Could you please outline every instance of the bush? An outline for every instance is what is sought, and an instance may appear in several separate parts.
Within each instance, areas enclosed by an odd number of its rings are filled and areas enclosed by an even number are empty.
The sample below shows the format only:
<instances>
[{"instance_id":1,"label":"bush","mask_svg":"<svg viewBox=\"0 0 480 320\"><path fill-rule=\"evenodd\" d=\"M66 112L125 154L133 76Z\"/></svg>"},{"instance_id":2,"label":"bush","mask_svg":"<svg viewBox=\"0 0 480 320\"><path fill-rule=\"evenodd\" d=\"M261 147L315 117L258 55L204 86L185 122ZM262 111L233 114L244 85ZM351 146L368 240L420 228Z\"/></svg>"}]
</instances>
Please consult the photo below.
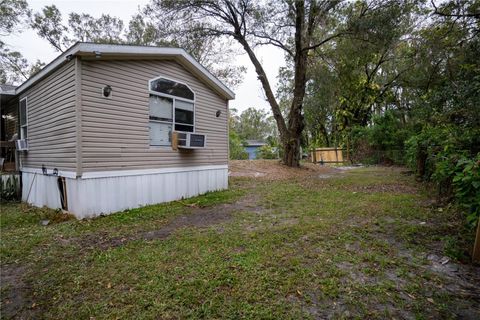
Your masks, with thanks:
<instances>
[{"instance_id":1,"label":"bush","mask_svg":"<svg viewBox=\"0 0 480 320\"><path fill-rule=\"evenodd\" d=\"M480 153L478 153L474 159L461 158L455 165L455 175L453 178L453 182L455 201L463 208L467 211L467 222L471 227L475 227L480 215Z\"/></svg>"},{"instance_id":2,"label":"bush","mask_svg":"<svg viewBox=\"0 0 480 320\"><path fill-rule=\"evenodd\" d=\"M408 132L404 127L399 118L394 111L387 111L382 115L373 117L373 121L374 125L370 127L367 127L368 139L371 145L380 150L386 151L387 150L403 149Z\"/></svg>"},{"instance_id":3,"label":"bush","mask_svg":"<svg viewBox=\"0 0 480 320\"><path fill-rule=\"evenodd\" d=\"M243 144L241 140L236 133L232 130L231 130L229 134L229 158L232 160L243 160L248 159L248 154L245 150Z\"/></svg>"},{"instance_id":4,"label":"bush","mask_svg":"<svg viewBox=\"0 0 480 320\"><path fill-rule=\"evenodd\" d=\"M449 163L456 160L451 158L459 155L456 147L457 145L453 129L449 127L425 127L421 132L410 137L406 143L406 162L413 170L417 172L418 176L424 180L428 181L433 180L439 183L448 182L447 180L451 178L452 168L448 168Z\"/></svg>"},{"instance_id":5,"label":"bush","mask_svg":"<svg viewBox=\"0 0 480 320\"><path fill-rule=\"evenodd\" d=\"M415 170L418 176L424 180L434 182L438 189L438 195L448 200L454 200L457 205L466 211L467 220L470 226L475 226L480 214L480 152L476 152L475 145L476 134L471 131L464 131L456 126L445 126L441 127L426 127L418 134L411 137L407 142L407 158L409 166Z\"/></svg>"},{"instance_id":6,"label":"bush","mask_svg":"<svg viewBox=\"0 0 480 320\"><path fill-rule=\"evenodd\" d=\"M266 145L257 149L257 159L278 159L278 149L273 147Z\"/></svg>"},{"instance_id":7,"label":"bush","mask_svg":"<svg viewBox=\"0 0 480 320\"><path fill-rule=\"evenodd\" d=\"M367 164L404 164L404 143L409 133L408 128L407 130L393 111L388 111L381 115L373 116L373 125L368 127L357 127L353 128L350 135L352 148L352 159L356 162L361 162Z\"/></svg>"},{"instance_id":8,"label":"bush","mask_svg":"<svg viewBox=\"0 0 480 320\"><path fill-rule=\"evenodd\" d=\"M1 202L6 201L12 201L19 200L20 198L20 183L19 178L14 175L11 175L7 177L0 177L0 200Z\"/></svg>"}]
</instances>

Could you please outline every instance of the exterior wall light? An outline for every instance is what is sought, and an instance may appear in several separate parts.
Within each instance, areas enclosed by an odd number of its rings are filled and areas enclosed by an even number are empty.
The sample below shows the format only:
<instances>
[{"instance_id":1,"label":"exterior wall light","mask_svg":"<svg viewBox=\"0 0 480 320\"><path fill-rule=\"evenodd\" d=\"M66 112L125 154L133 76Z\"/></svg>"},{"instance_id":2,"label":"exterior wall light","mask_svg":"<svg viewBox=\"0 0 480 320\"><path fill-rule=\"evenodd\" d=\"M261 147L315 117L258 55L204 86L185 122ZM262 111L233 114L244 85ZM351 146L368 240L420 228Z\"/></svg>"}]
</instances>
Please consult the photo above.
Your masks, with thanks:
<instances>
[{"instance_id":1,"label":"exterior wall light","mask_svg":"<svg viewBox=\"0 0 480 320\"><path fill-rule=\"evenodd\" d=\"M217 118L220 117L221 113L222 113L221 110L217 110L216 112L216 116Z\"/></svg>"},{"instance_id":2,"label":"exterior wall light","mask_svg":"<svg viewBox=\"0 0 480 320\"><path fill-rule=\"evenodd\" d=\"M103 87L102 92L104 97L110 97L112 92L112 87L109 85L107 85Z\"/></svg>"}]
</instances>

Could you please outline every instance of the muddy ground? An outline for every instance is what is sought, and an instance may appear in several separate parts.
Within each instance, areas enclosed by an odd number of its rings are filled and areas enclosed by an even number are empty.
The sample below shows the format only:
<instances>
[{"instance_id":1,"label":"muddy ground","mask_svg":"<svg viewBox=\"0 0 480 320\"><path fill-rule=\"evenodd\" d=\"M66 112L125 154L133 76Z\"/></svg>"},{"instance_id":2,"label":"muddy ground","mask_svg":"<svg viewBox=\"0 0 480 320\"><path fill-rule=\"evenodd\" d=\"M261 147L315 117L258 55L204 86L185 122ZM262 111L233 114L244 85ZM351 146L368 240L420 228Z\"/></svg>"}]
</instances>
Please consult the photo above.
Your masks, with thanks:
<instances>
[{"instance_id":1,"label":"muddy ground","mask_svg":"<svg viewBox=\"0 0 480 320\"><path fill-rule=\"evenodd\" d=\"M259 203L259 198L257 194L248 193L236 202L203 208L192 204L187 207L189 214L181 214L159 229L139 232L122 237L111 237L107 234L98 233L76 238L57 238L58 242L66 246L81 244L87 250L106 250L124 245L131 241L146 241L166 239L181 228L205 228L224 223L232 219L232 213L245 210L256 213L261 217L269 216L269 210ZM458 319L480 319L480 268L469 264L457 263L446 257L439 248L431 247L422 253L429 262L424 268L442 277L443 282L438 289L446 291L458 297L467 299L468 303L459 303L454 311ZM266 180L311 179L329 179L343 175L347 170L332 167L309 164L297 169L288 168L275 161L234 161L230 163L229 176L234 177L241 177ZM24 279L30 268L29 264L16 264L2 265L1 271L2 301L2 318L30 319L41 318L42 310L32 306L32 296L30 284ZM337 318L352 318L355 314L350 314L343 306L342 297L332 300L321 300L313 291L308 294L310 303L303 306L314 319ZM410 185L399 185L386 184L382 185L357 186L351 189L352 192L390 192L408 194L414 194L418 191ZM349 279L367 285L375 285L377 278L366 276L363 270L364 266L342 263L335 266L347 273ZM382 237L401 255L413 264L417 264L418 254L407 248L397 239L380 232L375 236ZM397 306L388 306L371 304L379 309L391 308L399 318L408 319L415 317L411 312L399 310ZM404 291L408 284L391 272L391 280L397 282L399 290ZM304 300L295 295L287 298L295 303L302 304ZM289 218L282 222L277 220L273 223L297 223L297 220L290 222ZM360 225L365 222L352 220L348 223ZM416 299L416 296L406 296L406 299ZM417 224L423 222L414 220L411 224ZM477 301L477 305L472 305L471 301ZM252 224L250 232L256 228ZM354 252L359 248L351 248Z\"/></svg>"}]
</instances>

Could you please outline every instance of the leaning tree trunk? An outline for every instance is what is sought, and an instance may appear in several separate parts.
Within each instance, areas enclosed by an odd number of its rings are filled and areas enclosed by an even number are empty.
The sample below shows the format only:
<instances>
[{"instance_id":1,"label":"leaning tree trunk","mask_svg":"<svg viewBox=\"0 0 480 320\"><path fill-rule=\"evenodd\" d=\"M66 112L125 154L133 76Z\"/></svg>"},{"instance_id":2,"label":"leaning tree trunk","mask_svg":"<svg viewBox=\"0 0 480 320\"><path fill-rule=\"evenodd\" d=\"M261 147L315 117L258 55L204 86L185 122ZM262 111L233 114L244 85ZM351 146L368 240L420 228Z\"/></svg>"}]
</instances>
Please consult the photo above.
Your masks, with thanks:
<instances>
[{"instance_id":1,"label":"leaning tree trunk","mask_svg":"<svg viewBox=\"0 0 480 320\"><path fill-rule=\"evenodd\" d=\"M302 101L303 97L297 98L302 95L297 93L297 95L294 99L289 118L288 125L288 132L287 136L283 140L284 151L283 162L285 165L293 167L299 167L300 165L301 153L300 155L301 147L301 141L302 135L304 128L304 118L301 112L302 108Z\"/></svg>"},{"instance_id":2,"label":"leaning tree trunk","mask_svg":"<svg viewBox=\"0 0 480 320\"><path fill-rule=\"evenodd\" d=\"M300 151L301 144L300 141L300 137L295 138L291 137L287 143L284 143L284 153L283 158L282 160L285 165L293 167L297 167L300 166L300 158L301 160Z\"/></svg>"},{"instance_id":3,"label":"leaning tree trunk","mask_svg":"<svg viewBox=\"0 0 480 320\"><path fill-rule=\"evenodd\" d=\"M288 125L286 124L279 105L274 94L262 65L256 56L245 37L242 27L235 18L231 22L235 29L233 36L244 48L255 68L258 78L261 82L274 117L276 121L284 151L283 161L287 166L296 167L300 166L300 155L301 137L304 127L304 122L302 113L303 99L305 94L307 61L309 48L303 48L304 44L309 45L313 30L313 23L316 10L311 10L308 25L308 30L305 30L305 5L303 1L297 1L295 4L296 15L295 22L295 55L294 53L295 69L293 95L293 99L288 118ZM233 8L227 0L227 5L233 16L237 16Z\"/></svg>"}]
</instances>

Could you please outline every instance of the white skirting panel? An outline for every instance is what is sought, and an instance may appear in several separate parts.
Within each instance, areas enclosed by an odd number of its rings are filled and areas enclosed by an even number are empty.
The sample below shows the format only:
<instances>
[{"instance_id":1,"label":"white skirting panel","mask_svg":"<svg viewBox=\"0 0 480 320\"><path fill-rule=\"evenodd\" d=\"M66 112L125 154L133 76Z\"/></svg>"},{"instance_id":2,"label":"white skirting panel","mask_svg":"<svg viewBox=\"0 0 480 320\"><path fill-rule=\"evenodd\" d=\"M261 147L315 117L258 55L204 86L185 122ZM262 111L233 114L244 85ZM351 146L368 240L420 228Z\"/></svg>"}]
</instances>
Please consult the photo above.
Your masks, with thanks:
<instances>
[{"instance_id":1,"label":"white skirting panel","mask_svg":"<svg viewBox=\"0 0 480 320\"><path fill-rule=\"evenodd\" d=\"M61 208L60 194L57 183L58 177L54 176L48 176L38 173L22 172L22 201L26 202L32 205L40 207L46 206L54 209Z\"/></svg>"},{"instance_id":2,"label":"white skirting panel","mask_svg":"<svg viewBox=\"0 0 480 320\"><path fill-rule=\"evenodd\" d=\"M119 175L76 179L66 178L68 210L78 218L85 218L97 216L101 214L107 214L138 207L192 197L211 191L222 190L228 188L228 168L225 166L192 168L188 171L183 168L178 173L171 170L149 174L125 175L120 177ZM44 176L38 173L28 200L26 196L34 174L30 173L23 173L23 199L33 205L57 208L61 207L56 177Z\"/></svg>"}]
</instances>

